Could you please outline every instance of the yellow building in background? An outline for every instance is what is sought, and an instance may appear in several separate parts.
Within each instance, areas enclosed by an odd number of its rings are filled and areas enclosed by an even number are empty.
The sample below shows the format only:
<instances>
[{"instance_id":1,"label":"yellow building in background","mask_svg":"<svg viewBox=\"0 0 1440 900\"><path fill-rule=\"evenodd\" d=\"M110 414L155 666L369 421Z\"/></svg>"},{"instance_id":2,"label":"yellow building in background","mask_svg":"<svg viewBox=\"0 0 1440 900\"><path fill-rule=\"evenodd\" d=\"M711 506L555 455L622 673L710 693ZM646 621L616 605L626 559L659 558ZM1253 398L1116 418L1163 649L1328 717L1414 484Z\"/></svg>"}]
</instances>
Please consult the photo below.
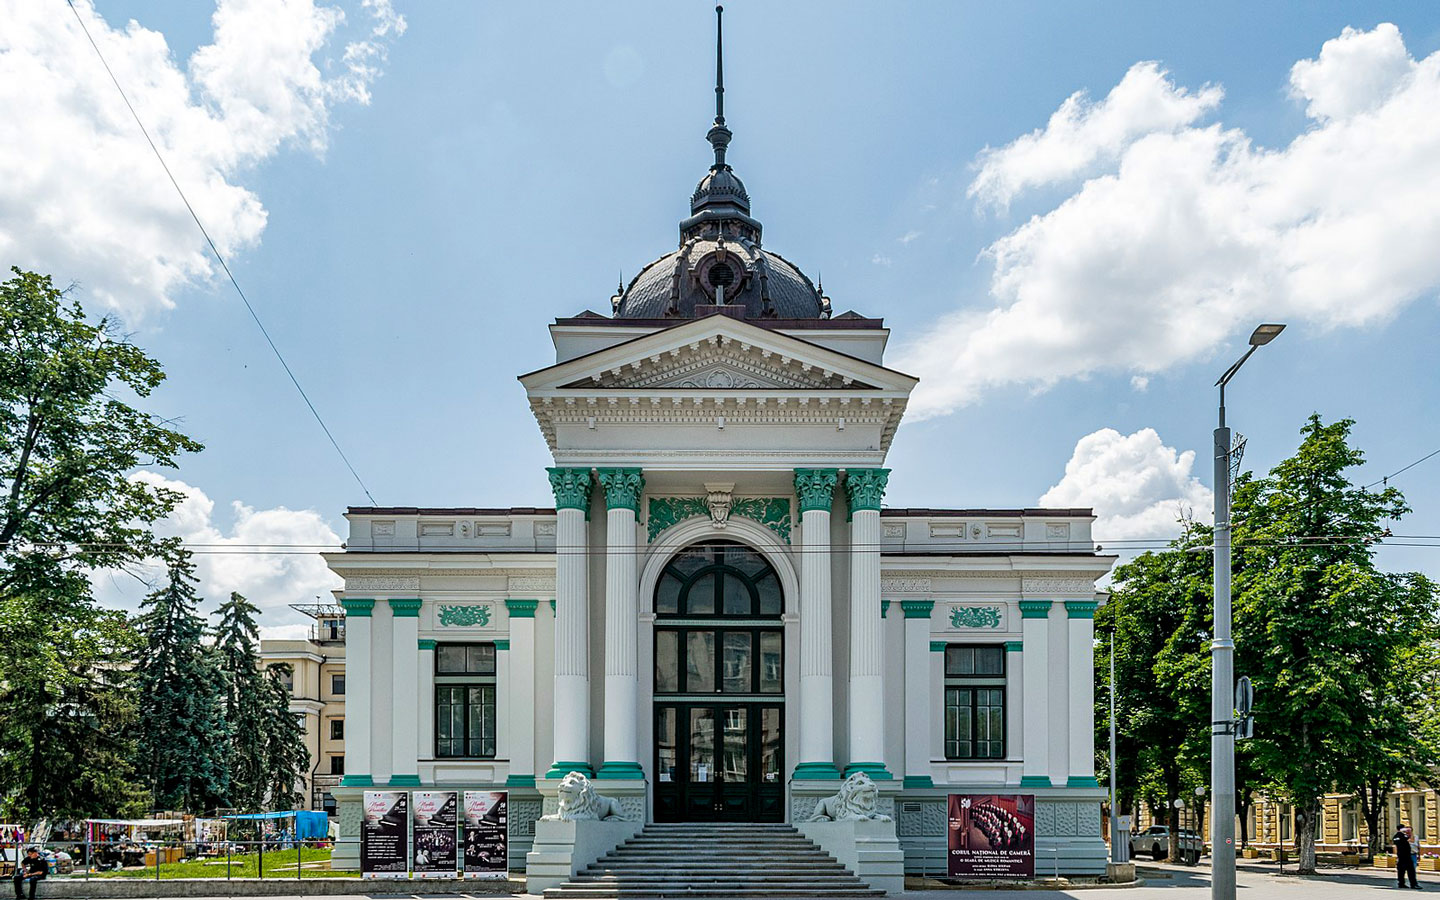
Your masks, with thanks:
<instances>
[{"instance_id":1,"label":"yellow building in background","mask_svg":"<svg viewBox=\"0 0 1440 900\"><path fill-rule=\"evenodd\" d=\"M305 745L310 757L310 767L296 787L304 796L303 807L335 814L334 790L344 776L345 748L345 611L336 603L291 604L314 620L303 639L261 640L261 667L284 662L292 668L290 709L303 726Z\"/></svg>"}]
</instances>

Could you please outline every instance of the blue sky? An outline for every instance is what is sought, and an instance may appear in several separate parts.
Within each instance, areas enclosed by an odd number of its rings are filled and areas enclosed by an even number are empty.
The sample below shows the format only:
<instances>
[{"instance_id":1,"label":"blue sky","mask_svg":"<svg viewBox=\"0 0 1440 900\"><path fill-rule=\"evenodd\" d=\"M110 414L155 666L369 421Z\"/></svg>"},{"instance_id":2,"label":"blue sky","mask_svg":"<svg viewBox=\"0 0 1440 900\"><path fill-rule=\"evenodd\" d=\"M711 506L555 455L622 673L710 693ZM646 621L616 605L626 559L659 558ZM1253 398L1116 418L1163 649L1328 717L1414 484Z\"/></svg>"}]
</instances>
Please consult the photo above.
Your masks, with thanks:
<instances>
[{"instance_id":1,"label":"blue sky","mask_svg":"<svg viewBox=\"0 0 1440 900\"><path fill-rule=\"evenodd\" d=\"M921 377L969 386L936 401L894 441L890 505L1030 506L1059 483L1080 440L1109 455L1074 473L1068 491L1095 487L1125 537L1152 536L1157 502L1204 499L1215 400L1212 384L1260 320L1290 321L1291 329L1249 363L1230 392L1231 425L1250 436L1246 464L1264 468L1293 451L1306 416L1352 417L1375 479L1440 446L1437 276L1406 238L1429 236L1440 215L1432 165L1368 167L1367 133L1389 146L1428 146L1426 58L1440 50L1440 8L1431 3L1159 4L727 3L726 114L735 136L728 159L745 181L769 246L823 281L837 309L884 317L893 331L890 357L931 367ZM709 3L396 3L405 24L347 2L343 23L305 2L286 20L235 0L231 36L219 41L209 4L96 1L97 27L131 50L137 105L172 157L193 158L197 208L231 246L230 266L380 505L546 505L546 450L515 377L551 359L546 322L587 308L605 312L616 281L673 248L690 192L710 161L703 137L712 115L713 17ZM4 263L50 271L97 311L113 307L171 375L152 403L209 447L170 476L198 491L183 533L217 536L343 534L343 508L367 502L304 407L227 283L202 271L108 283L111 260L0 214ZM106 85L62 4L25 22L51 38L37 63L87 86L88 104L59 94L30 129L34 148L91 126L113 143L70 147L72 174L60 187L0 199L64 211L95 183L126 179L127 189L77 209L92 230L117 232L116 254L199 252L176 201ZM1178 163L1173 186L1219 216L1285 219L1224 264L1231 226L1210 229L1215 250L1198 253L1174 211L1143 210L1158 183L1137 175L1143 155L1208 140L1206 128L1229 133L1220 162L1192 180ZM272 610L317 592L323 573L286 561L206 570L213 591L239 586ZM1118 138L1101 127L1106 96L1142 61L1159 63L1144 98L1195 107L1168 124L1114 107L1138 131ZM1057 278L1064 288L1041 311L1064 313L1053 348L978 323ZM1397 479L1416 511L1396 532L1440 535L1440 457ZM1081 90L1079 131L1053 134L1045 161L1005 152ZM275 51L303 112L266 95L268 43L319 22L312 45ZM1001 199L968 192L988 164L1024 184ZM1440 551L1393 549L1383 562L1440 574ZM1013 295L995 287L997 240L1020 256ZM1356 28L1298 91L1291 67ZM1176 244L1125 239L1129 224L1150 235L1146 214L1177 228ZM1350 216L1352 226L1318 240L1305 226ZM346 68L346 43L366 44L367 69ZM1227 298L1192 322L1166 307L1203 307L1213 295ZM1291 142L1314 131L1331 149L1303 154ZM1396 75L1396 39L1420 74ZM226 126L183 124L191 106ZM1190 473L1172 454L1202 450ZM183 86L164 95L166 61ZM0 108L32 99L0 90ZM1065 161L1087 139L1094 158ZM1247 148L1276 158L1236 163ZM1365 224L1409 220L1391 234ZM1363 81L1371 95L1335 94ZM158 51L137 28L165 37Z\"/></svg>"}]
</instances>

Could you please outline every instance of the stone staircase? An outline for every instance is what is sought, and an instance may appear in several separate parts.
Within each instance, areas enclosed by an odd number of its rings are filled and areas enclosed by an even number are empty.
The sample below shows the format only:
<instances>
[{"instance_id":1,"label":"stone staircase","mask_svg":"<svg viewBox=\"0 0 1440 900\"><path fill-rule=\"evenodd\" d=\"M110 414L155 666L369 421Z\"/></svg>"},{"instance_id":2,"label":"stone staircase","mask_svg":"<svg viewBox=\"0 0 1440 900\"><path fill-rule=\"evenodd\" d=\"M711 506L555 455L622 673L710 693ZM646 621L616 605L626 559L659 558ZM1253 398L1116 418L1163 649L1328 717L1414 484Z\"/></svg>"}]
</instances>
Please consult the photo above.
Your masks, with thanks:
<instances>
[{"instance_id":1,"label":"stone staircase","mask_svg":"<svg viewBox=\"0 0 1440 900\"><path fill-rule=\"evenodd\" d=\"M651 824L562 885L544 891L545 898L698 897L881 897L885 893L871 888L791 826L778 824Z\"/></svg>"}]
</instances>

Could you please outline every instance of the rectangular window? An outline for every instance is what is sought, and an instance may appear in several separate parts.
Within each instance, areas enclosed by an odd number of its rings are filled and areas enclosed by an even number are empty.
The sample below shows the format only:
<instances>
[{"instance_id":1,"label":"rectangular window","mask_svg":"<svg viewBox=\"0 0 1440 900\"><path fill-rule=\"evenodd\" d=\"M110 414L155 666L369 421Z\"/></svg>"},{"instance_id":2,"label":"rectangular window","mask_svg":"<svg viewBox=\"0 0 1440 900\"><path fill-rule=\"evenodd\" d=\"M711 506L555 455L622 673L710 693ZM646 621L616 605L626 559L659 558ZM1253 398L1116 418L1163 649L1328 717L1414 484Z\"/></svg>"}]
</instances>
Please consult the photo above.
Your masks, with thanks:
<instances>
[{"instance_id":1,"label":"rectangular window","mask_svg":"<svg viewBox=\"0 0 1440 900\"><path fill-rule=\"evenodd\" d=\"M436 758L493 758L496 754L496 649L494 644L441 644L436 647L435 701Z\"/></svg>"},{"instance_id":2,"label":"rectangular window","mask_svg":"<svg viewBox=\"0 0 1440 900\"><path fill-rule=\"evenodd\" d=\"M945 652L945 691L944 748L947 759L1005 759L1005 653L1002 645L949 645Z\"/></svg>"},{"instance_id":3,"label":"rectangular window","mask_svg":"<svg viewBox=\"0 0 1440 900\"><path fill-rule=\"evenodd\" d=\"M344 719L332 719L330 722L330 740L343 740L344 736Z\"/></svg>"},{"instance_id":4,"label":"rectangular window","mask_svg":"<svg viewBox=\"0 0 1440 900\"><path fill-rule=\"evenodd\" d=\"M330 757L330 775L345 775L344 755L334 755Z\"/></svg>"},{"instance_id":5,"label":"rectangular window","mask_svg":"<svg viewBox=\"0 0 1440 900\"><path fill-rule=\"evenodd\" d=\"M331 691L332 695L339 696L345 695L345 674L331 674Z\"/></svg>"}]
</instances>

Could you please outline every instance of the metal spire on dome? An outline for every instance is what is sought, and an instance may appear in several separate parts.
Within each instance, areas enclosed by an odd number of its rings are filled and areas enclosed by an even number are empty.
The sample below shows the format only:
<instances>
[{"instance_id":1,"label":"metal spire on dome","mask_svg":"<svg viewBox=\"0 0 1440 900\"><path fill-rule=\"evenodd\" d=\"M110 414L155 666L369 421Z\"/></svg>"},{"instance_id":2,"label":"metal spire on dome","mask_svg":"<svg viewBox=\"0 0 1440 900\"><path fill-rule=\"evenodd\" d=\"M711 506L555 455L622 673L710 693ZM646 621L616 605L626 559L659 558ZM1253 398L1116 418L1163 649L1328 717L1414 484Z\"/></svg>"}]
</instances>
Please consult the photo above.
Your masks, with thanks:
<instances>
[{"instance_id":1,"label":"metal spire on dome","mask_svg":"<svg viewBox=\"0 0 1440 900\"><path fill-rule=\"evenodd\" d=\"M723 109L724 90L723 83L723 6L717 4L716 11L717 16L716 99L716 113L713 125L706 137L714 149L716 159L711 171L717 171L727 168L725 161L725 152L733 133L726 127Z\"/></svg>"}]
</instances>

